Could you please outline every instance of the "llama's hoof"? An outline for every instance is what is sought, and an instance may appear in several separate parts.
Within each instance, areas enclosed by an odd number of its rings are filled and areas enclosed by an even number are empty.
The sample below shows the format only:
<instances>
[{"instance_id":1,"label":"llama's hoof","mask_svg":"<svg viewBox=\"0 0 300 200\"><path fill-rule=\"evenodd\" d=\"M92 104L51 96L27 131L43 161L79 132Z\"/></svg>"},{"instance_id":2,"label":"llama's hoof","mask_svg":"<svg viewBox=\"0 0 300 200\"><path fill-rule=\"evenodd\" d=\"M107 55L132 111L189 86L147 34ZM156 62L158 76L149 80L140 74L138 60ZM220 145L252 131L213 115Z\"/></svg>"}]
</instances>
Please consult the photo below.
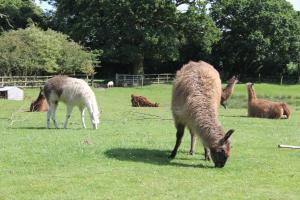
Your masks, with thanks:
<instances>
[{"instance_id":1,"label":"llama's hoof","mask_svg":"<svg viewBox=\"0 0 300 200\"><path fill-rule=\"evenodd\" d=\"M205 156L204 160L205 158L205 161L210 161L210 157L209 156Z\"/></svg>"},{"instance_id":2,"label":"llama's hoof","mask_svg":"<svg viewBox=\"0 0 300 200\"><path fill-rule=\"evenodd\" d=\"M174 159L175 157L175 155L171 154L171 155L167 157L170 159Z\"/></svg>"},{"instance_id":3,"label":"llama's hoof","mask_svg":"<svg viewBox=\"0 0 300 200\"><path fill-rule=\"evenodd\" d=\"M188 154L189 155L193 156L195 153L194 151L189 151Z\"/></svg>"}]
</instances>

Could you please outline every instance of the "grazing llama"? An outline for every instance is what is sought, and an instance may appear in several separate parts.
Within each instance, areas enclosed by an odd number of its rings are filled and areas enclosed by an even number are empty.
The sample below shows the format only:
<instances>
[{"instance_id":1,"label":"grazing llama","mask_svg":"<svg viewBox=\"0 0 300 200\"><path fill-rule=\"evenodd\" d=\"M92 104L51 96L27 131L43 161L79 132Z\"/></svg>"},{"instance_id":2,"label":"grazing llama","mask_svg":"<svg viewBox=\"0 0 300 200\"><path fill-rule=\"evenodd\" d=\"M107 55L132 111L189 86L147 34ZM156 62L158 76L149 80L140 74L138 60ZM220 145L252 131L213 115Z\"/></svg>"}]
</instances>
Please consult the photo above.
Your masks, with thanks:
<instances>
[{"instance_id":1,"label":"grazing llama","mask_svg":"<svg viewBox=\"0 0 300 200\"><path fill-rule=\"evenodd\" d=\"M247 86L248 96L248 116L251 117L268 118L272 119L289 118L291 114L291 112L286 103L269 101L270 100L258 99L256 95L255 91L253 87L254 83L247 83L246 86Z\"/></svg>"},{"instance_id":2,"label":"grazing llama","mask_svg":"<svg viewBox=\"0 0 300 200\"><path fill-rule=\"evenodd\" d=\"M153 103L149 101L146 97L140 96L136 96L132 94L131 97L132 107L159 107L159 104L157 103Z\"/></svg>"},{"instance_id":3,"label":"grazing llama","mask_svg":"<svg viewBox=\"0 0 300 200\"><path fill-rule=\"evenodd\" d=\"M67 128L68 121L74 106L78 107L80 111L83 128L87 128L86 127L84 119L84 112L86 107L89 113L91 121L94 129L97 129L99 122L100 113L99 112L96 99L93 91L84 80L69 77L65 76L56 76L49 79L46 83L44 87L44 93L46 98L49 105L49 110L47 114L47 127L50 128L50 116L54 123L55 128L58 128L55 115L58 103L60 101L64 102L67 106L67 110L66 119L64 124L64 128Z\"/></svg>"},{"instance_id":4,"label":"grazing llama","mask_svg":"<svg viewBox=\"0 0 300 200\"><path fill-rule=\"evenodd\" d=\"M45 97L43 93L43 88L40 88L40 92L37 98L34 102L31 103L30 108L30 112L44 112L48 111L48 105Z\"/></svg>"},{"instance_id":5,"label":"grazing llama","mask_svg":"<svg viewBox=\"0 0 300 200\"><path fill-rule=\"evenodd\" d=\"M113 81L109 81L107 84L107 88L114 87L114 82Z\"/></svg>"},{"instance_id":6,"label":"grazing llama","mask_svg":"<svg viewBox=\"0 0 300 200\"><path fill-rule=\"evenodd\" d=\"M238 83L238 78L235 76L234 76L227 82L227 86L226 87L222 89L221 101L221 105L226 109L226 107L225 102L232 96L234 89L235 84Z\"/></svg>"},{"instance_id":7,"label":"grazing llama","mask_svg":"<svg viewBox=\"0 0 300 200\"><path fill-rule=\"evenodd\" d=\"M205 148L206 160L209 156L209 150L212 159L216 167L224 167L225 164L230 154L230 148L229 139L234 130L229 130L225 135L223 129L218 119L218 108L220 104L222 89L219 74L214 68L214 67L203 61L195 62L190 61L189 63L185 65L178 71L173 85L172 106L172 111L176 129L177 129L175 146L169 158L175 158L178 149L181 143L184 132L185 126L189 128L191 135L195 134L200 137Z\"/></svg>"}]
</instances>

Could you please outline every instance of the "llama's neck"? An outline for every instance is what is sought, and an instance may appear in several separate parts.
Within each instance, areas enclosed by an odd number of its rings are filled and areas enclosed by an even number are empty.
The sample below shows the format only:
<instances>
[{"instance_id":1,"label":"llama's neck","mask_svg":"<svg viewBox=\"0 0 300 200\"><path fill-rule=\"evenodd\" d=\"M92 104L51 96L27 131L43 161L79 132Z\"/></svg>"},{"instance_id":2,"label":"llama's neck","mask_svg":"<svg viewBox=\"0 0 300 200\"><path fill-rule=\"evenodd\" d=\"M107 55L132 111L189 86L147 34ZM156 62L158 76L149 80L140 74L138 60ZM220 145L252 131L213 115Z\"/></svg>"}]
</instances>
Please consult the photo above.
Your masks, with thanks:
<instances>
[{"instance_id":1,"label":"llama's neck","mask_svg":"<svg viewBox=\"0 0 300 200\"><path fill-rule=\"evenodd\" d=\"M88 108L90 110L94 113L99 113L98 107L96 99L94 95L91 95L87 100L86 105Z\"/></svg>"},{"instance_id":2,"label":"llama's neck","mask_svg":"<svg viewBox=\"0 0 300 200\"><path fill-rule=\"evenodd\" d=\"M232 83L227 84L227 85L224 90L224 92L226 92L230 94L232 94L232 93L234 89L235 83L236 82Z\"/></svg>"},{"instance_id":3,"label":"llama's neck","mask_svg":"<svg viewBox=\"0 0 300 200\"><path fill-rule=\"evenodd\" d=\"M256 94L253 88L252 87L248 87L248 101L251 101L257 99Z\"/></svg>"},{"instance_id":4,"label":"llama's neck","mask_svg":"<svg viewBox=\"0 0 300 200\"><path fill-rule=\"evenodd\" d=\"M224 132L222 127L217 117L217 115L215 112L208 110L207 111L207 112L196 118L198 119L195 119L199 122L200 121L201 123L197 123L196 128L196 130L202 139L205 146L210 147L216 145L219 141L224 136Z\"/></svg>"}]
</instances>

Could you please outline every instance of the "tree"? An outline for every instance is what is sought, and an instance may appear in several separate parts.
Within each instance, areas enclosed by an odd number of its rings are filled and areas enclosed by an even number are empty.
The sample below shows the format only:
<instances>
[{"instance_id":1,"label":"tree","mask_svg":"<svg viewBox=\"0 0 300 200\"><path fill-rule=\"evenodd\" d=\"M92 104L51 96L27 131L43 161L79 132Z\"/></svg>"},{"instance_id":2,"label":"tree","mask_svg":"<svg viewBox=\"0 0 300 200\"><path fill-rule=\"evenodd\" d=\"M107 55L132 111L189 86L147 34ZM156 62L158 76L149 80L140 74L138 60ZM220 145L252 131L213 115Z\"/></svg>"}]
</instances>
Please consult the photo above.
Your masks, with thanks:
<instances>
[{"instance_id":1,"label":"tree","mask_svg":"<svg viewBox=\"0 0 300 200\"><path fill-rule=\"evenodd\" d=\"M186 12L180 12L178 19L178 29L180 41L180 48L181 62L185 63L190 60L210 60L210 57L212 50L213 45L217 43L220 40L221 34L220 30L217 28L214 22L207 12L207 1L190 1L188 8ZM179 1L182 2L187 2L185 1Z\"/></svg>"},{"instance_id":2,"label":"tree","mask_svg":"<svg viewBox=\"0 0 300 200\"><path fill-rule=\"evenodd\" d=\"M97 64L96 59L100 54L102 52L88 52L80 45L68 39L68 36L56 32L52 30L44 31L34 26L31 26L25 29L19 29L15 31L5 32L0 36L0 75L28 75L48 73L62 73L60 74L80 72L90 74L94 73L94 66Z\"/></svg>"},{"instance_id":3,"label":"tree","mask_svg":"<svg viewBox=\"0 0 300 200\"><path fill-rule=\"evenodd\" d=\"M120 63L132 65L132 73L139 74L144 73L144 59L150 59L175 60L179 57L177 33L175 28L176 22L176 5L171 1L151 0L153 1L145 0L138 1L134 0L118 0L114 1L106 0L100 1L96 0L82 1L56 0L55 5L57 6L56 19L58 25L58 29L70 35L75 41L79 41L88 46L94 49L104 49L103 61L113 63Z\"/></svg>"},{"instance_id":4,"label":"tree","mask_svg":"<svg viewBox=\"0 0 300 200\"><path fill-rule=\"evenodd\" d=\"M214 52L217 64L221 66L224 71L230 72L239 73L243 76L248 75L254 75L260 73L268 74L283 73L288 63L293 62L299 54L300 46L300 32L299 19L291 4L284 0L222 0L212 0L211 15L219 28L222 30L222 38L216 47Z\"/></svg>"},{"instance_id":5,"label":"tree","mask_svg":"<svg viewBox=\"0 0 300 200\"><path fill-rule=\"evenodd\" d=\"M0 32L19 28L26 28L28 25L33 23L40 26L44 26L46 22L44 21L46 20L45 15L44 15L42 10L35 4L33 0L0 0Z\"/></svg>"}]
</instances>

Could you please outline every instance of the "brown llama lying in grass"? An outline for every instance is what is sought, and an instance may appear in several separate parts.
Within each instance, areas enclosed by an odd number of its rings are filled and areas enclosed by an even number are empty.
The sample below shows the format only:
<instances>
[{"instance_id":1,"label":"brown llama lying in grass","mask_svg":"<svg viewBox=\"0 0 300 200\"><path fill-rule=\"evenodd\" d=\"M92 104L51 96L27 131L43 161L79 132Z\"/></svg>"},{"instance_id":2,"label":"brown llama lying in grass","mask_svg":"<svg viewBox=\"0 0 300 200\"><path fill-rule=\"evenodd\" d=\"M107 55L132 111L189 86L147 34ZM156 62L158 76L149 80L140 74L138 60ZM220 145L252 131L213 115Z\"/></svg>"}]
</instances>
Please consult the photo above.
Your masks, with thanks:
<instances>
[{"instance_id":1,"label":"brown llama lying in grass","mask_svg":"<svg viewBox=\"0 0 300 200\"><path fill-rule=\"evenodd\" d=\"M226 107L225 102L232 96L234 89L235 84L238 83L238 78L235 76L234 76L227 82L227 86L226 87L222 89L221 104L226 110Z\"/></svg>"},{"instance_id":2,"label":"brown llama lying in grass","mask_svg":"<svg viewBox=\"0 0 300 200\"><path fill-rule=\"evenodd\" d=\"M173 85L172 106L172 111L176 129L177 129L176 138L176 143L172 152L169 158L175 158L178 149L181 143L185 127L188 127L192 136L196 135L201 139L205 149L205 158L209 159L209 153L216 167L224 167L225 164L230 154L230 146L229 139L234 130L229 130L226 135L218 119L218 108L220 104L222 89L219 74L214 68L214 67L203 61L195 62L190 61L189 63L185 65L178 71Z\"/></svg>"},{"instance_id":3,"label":"brown llama lying in grass","mask_svg":"<svg viewBox=\"0 0 300 200\"><path fill-rule=\"evenodd\" d=\"M31 103L30 108L30 112L44 112L48 111L48 104L45 97L43 93L43 89L41 88L40 87L40 92L37 98L34 102Z\"/></svg>"},{"instance_id":4,"label":"brown llama lying in grass","mask_svg":"<svg viewBox=\"0 0 300 200\"><path fill-rule=\"evenodd\" d=\"M151 102L146 98L142 96L136 96L132 94L131 97L132 107L159 107L159 104L157 103L153 103Z\"/></svg>"},{"instance_id":5,"label":"brown llama lying in grass","mask_svg":"<svg viewBox=\"0 0 300 200\"><path fill-rule=\"evenodd\" d=\"M271 119L290 118L291 112L286 103L269 101L270 100L258 99L256 96L256 94L253 87L254 83L247 83L248 99L248 116L250 117L269 118Z\"/></svg>"}]
</instances>

